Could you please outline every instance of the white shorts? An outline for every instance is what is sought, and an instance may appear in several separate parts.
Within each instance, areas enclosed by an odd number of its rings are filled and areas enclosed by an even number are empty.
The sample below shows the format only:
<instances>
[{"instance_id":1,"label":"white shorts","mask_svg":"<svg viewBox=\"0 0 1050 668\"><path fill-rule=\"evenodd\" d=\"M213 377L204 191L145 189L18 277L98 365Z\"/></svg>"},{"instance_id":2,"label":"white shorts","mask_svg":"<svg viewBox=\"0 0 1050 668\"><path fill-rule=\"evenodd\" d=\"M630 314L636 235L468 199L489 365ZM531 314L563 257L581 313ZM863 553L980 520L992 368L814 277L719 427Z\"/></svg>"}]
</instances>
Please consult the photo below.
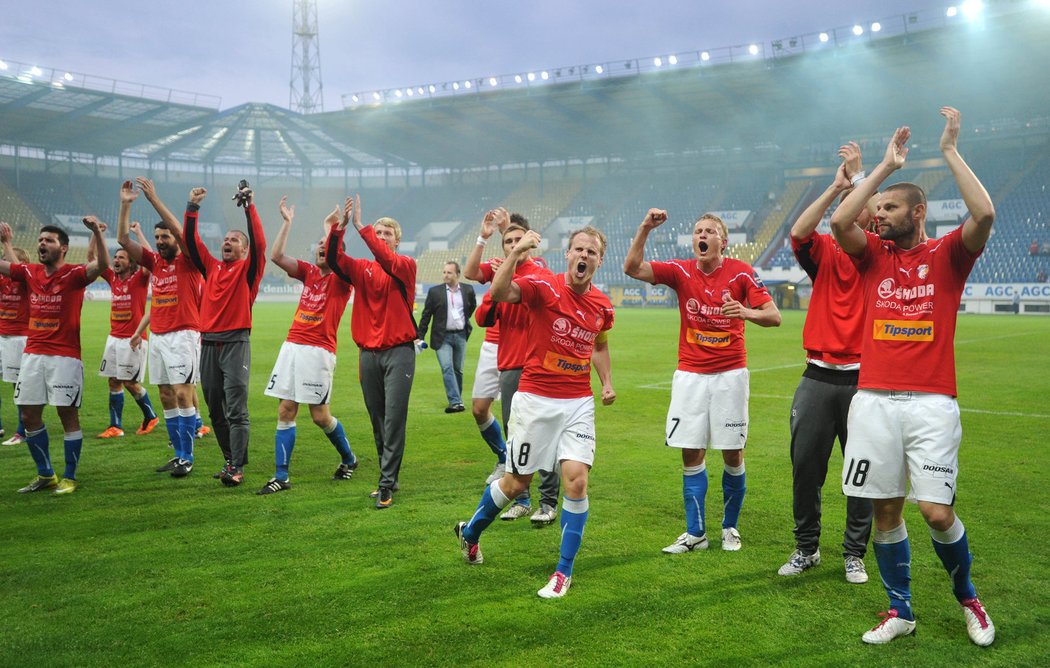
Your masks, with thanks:
<instances>
[{"instance_id":1,"label":"white shorts","mask_svg":"<svg viewBox=\"0 0 1050 668\"><path fill-rule=\"evenodd\" d=\"M162 334L152 334L149 352L149 375L151 384L163 385L195 384L199 382L200 370L200 333L193 330L179 330Z\"/></svg>"},{"instance_id":2,"label":"white shorts","mask_svg":"<svg viewBox=\"0 0 1050 668\"><path fill-rule=\"evenodd\" d=\"M671 400L667 416L665 432L667 446L688 449L740 450L745 447L748 432L749 370L742 368L713 374L702 374L678 370L673 375Z\"/></svg>"},{"instance_id":3,"label":"white shorts","mask_svg":"<svg viewBox=\"0 0 1050 668\"><path fill-rule=\"evenodd\" d=\"M507 469L516 474L530 474L540 470L550 471L557 470L556 464L563 460L578 461L589 466L593 464L595 447L594 400L592 396L573 399L562 399L545 397L525 392L518 392L514 395L510 413L507 444Z\"/></svg>"},{"instance_id":4,"label":"white shorts","mask_svg":"<svg viewBox=\"0 0 1050 668\"><path fill-rule=\"evenodd\" d=\"M2 380L5 382L17 383L19 379L19 373L22 362L23 353L27 340L26 336L5 335L0 337L0 367L2 367Z\"/></svg>"},{"instance_id":5,"label":"white shorts","mask_svg":"<svg viewBox=\"0 0 1050 668\"><path fill-rule=\"evenodd\" d=\"M847 426L849 437L845 446L842 491L847 496L883 499L905 497L910 483L910 499L951 505L955 496L959 449L962 433L958 404L952 396L922 392L859 390L851 402Z\"/></svg>"},{"instance_id":6,"label":"white shorts","mask_svg":"<svg viewBox=\"0 0 1050 668\"><path fill-rule=\"evenodd\" d=\"M78 408L81 404L84 378L82 361L73 357L32 354L24 355L21 366L20 381L15 385L14 398L15 404L21 406L37 406L48 405L64 407L72 406Z\"/></svg>"},{"instance_id":7,"label":"white shorts","mask_svg":"<svg viewBox=\"0 0 1050 668\"><path fill-rule=\"evenodd\" d=\"M336 355L321 347L285 342L282 346L264 392L265 395L308 405L325 405L330 403L330 397L336 362Z\"/></svg>"},{"instance_id":8,"label":"white shorts","mask_svg":"<svg viewBox=\"0 0 1050 668\"><path fill-rule=\"evenodd\" d=\"M481 346L471 394L472 399L490 399L495 400L499 398L499 377L500 373L497 367L497 358L498 344L487 341L483 341Z\"/></svg>"},{"instance_id":9,"label":"white shorts","mask_svg":"<svg viewBox=\"0 0 1050 668\"><path fill-rule=\"evenodd\" d=\"M99 370L100 376L139 383L144 379L148 347L148 339L143 339L137 351L133 350L130 344L131 338L118 338L111 335L107 339Z\"/></svg>"}]
</instances>

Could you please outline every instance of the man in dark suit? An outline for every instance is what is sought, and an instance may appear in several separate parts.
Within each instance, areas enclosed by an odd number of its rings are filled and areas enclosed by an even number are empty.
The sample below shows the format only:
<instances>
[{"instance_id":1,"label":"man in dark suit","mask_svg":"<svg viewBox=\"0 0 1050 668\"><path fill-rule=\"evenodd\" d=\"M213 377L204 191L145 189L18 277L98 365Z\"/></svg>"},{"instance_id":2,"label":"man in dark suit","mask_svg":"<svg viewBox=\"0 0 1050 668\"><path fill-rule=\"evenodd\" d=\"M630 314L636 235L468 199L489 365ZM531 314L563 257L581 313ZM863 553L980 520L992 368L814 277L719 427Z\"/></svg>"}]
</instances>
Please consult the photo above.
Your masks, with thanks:
<instances>
[{"instance_id":1,"label":"man in dark suit","mask_svg":"<svg viewBox=\"0 0 1050 668\"><path fill-rule=\"evenodd\" d=\"M431 318L433 318L430 346L436 353L442 372L444 385L448 401L445 413L457 413L465 410L462 399L463 377L463 364L467 340L471 331L471 317L476 307L476 297L472 286L460 283L461 268L457 262L449 261L443 266L443 285L434 286L428 292L416 337L421 340L425 338Z\"/></svg>"}]
</instances>

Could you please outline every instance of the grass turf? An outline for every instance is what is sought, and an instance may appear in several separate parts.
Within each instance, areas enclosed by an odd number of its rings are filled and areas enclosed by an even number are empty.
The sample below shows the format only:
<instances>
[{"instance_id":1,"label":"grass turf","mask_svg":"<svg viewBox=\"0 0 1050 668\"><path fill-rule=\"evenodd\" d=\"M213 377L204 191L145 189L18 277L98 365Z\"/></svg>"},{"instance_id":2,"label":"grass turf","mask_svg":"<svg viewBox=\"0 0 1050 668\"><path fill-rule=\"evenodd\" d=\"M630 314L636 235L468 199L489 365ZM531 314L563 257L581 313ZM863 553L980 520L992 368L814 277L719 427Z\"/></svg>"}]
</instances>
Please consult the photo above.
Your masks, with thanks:
<instances>
[{"instance_id":1,"label":"grass turf","mask_svg":"<svg viewBox=\"0 0 1050 668\"><path fill-rule=\"evenodd\" d=\"M957 507L970 535L976 586L998 627L996 644L983 650L969 643L961 613L915 506L905 509L913 544L912 576L919 635L882 647L864 647L858 637L887 605L872 554L866 558L871 583L846 585L839 556L845 506L838 487L842 455L834 454L824 495L823 565L793 579L775 575L793 548L788 427L789 404L802 369L801 312L787 312L779 330L748 326L751 425L747 456L749 490L740 524L745 549L733 554L717 549L671 557L659 551L683 530L680 457L661 443L676 351L678 314L670 310L619 310L611 342L617 403L597 409L598 451L590 487L591 513L570 594L558 602L535 597L557 561L558 528L533 529L527 520L497 522L483 535L484 566L463 564L450 528L472 513L493 460L468 413L447 415L438 366L431 351L419 356L401 485L392 509L378 513L367 496L377 478L375 453L360 393L346 318L332 406L363 462L352 482L331 481L339 457L304 409L300 416L290 491L261 498L254 494L272 475L276 402L261 393L295 305L264 303L254 309L251 460L243 487L227 490L209 476L222 464L213 436L198 442L195 472L182 481L152 471L170 456L163 424L152 435L105 441L91 437L107 427L107 386L95 373L107 327L107 303L85 303L83 330L86 388L81 418L86 437L77 492L67 497L14 494L35 471L25 446L0 448L0 665L302 664L339 665L644 665L727 662L804 665L1050 665L1047 625L1047 498L1042 483L1050 418L1050 364L1047 360L1048 319L1005 316L960 316L956 348L964 432ZM712 457L708 520L713 526L720 520L719 457ZM46 411L53 459L61 470L61 430L52 408ZM10 387L3 388L2 417L9 434L15 423ZM475 334L468 347L467 392L482 336ZM124 424L135 425L139 408L128 399Z\"/></svg>"}]
</instances>

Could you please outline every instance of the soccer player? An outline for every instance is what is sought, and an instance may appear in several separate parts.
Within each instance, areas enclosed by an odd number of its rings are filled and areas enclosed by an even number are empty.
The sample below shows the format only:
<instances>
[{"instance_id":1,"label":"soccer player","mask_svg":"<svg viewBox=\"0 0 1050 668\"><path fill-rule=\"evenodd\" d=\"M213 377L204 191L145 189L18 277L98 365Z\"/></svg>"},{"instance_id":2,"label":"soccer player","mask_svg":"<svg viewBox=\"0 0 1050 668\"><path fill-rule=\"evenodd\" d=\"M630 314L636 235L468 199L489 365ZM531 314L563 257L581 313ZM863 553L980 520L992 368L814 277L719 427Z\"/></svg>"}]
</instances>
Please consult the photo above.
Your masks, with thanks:
<instances>
[{"instance_id":1,"label":"soccer player","mask_svg":"<svg viewBox=\"0 0 1050 668\"><path fill-rule=\"evenodd\" d=\"M0 275L0 364L2 380L16 386L18 381L24 349L29 331L29 302L26 292L26 284L12 279L4 275ZM12 263L29 264L29 257L25 250L12 246L12 235L9 231L0 237L4 249L3 258ZM18 428L2 445L16 445L24 442L25 430L20 411L16 408ZM0 437L4 436L4 430L0 427ZM0 224L10 230L7 223Z\"/></svg>"},{"instance_id":2,"label":"soccer player","mask_svg":"<svg viewBox=\"0 0 1050 668\"><path fill-rule=\"evenodd\" d=\"M265 495L290 489L289 465L296 438L296 418L300 404L308 404L314 424L321 429L340 455L341 461L333 476L333 480L350 480L358 464L342 425L331 413L330 402L335 366L338 327L350 295L351 287L333 274L326 261L324 238L318 243L314 265L285 254L288 237L295 213L295 206L286 207L287 197L281 197L280 208L283 223L274 241L270 259L291 277L303 283L303 291L286 340L283 344L264 393L279 399L275 447L276 472L274 476L257 494ZM326 229L338 223L339 207L325 221Z\"/></svg>"},{"instance_id":3,"label":"soccer player","mask_svg":"<svg viewBox=\"0 0 1050 668\"><path fill-rule=\"evenodd\" d=\"M46 225L41 228L38 240L38 264L11 263L0 259L0 272L26 285L30 303L29 330L14 401L20 408L26 430L26 441L37 468L37 477L18 492L25 493L53 489L55 494L68 494L77 490L76 474L83 442L78 414L83 392L83 365L81 360L80 319L85 288L108 268L109 258L98 219L90 215L82 220L91 232L100 251L98 260L85 265L65 263L65 258L69 245L69 235L60 227ZM51 464L48 432L43 421L43 405L54 405L64 429L65 470L60 482ZM4 224L0 229L1 238L10 239L11 229Z\"/></svg>"},{"instance_id":4,"label":"soccer player","mask_svg":"<svg viewBox=\"0 0 1050 668\"><path fill-rule=\"evenodd\" d=\"M152 298L150 311L147 315L152 336L148 354L150 381L157 385L169 438L176 455L155 471L181 479L191 473L194 460L193 450L196 415L194 401L199 374L199 309L201 296L200 279L186 254L181 225L157 194L153 181L139 176L136 180L138 191L129 180L122 184L117 236L120 244L134 261L151 273ZM130 236L130 208L140 191L162 219L154 227L155 252L144 246Z\"/></svg>"},{"instance_id":5,"label":"soccer player","mask_svg":"<svg viewBox=\"0 0 1050 668\"><path fill-rule=\"evenodd\" d=\"M248 394L251 360L250 335L252 320L252 307L259 291L265 265L266 242L263 227L253 202L253 192L244 184L233 198L244 208L248 231L230 230L224 237L219 258L212 256L198 235L198 211L208 192L204 187L192 188L185 212L185 242L192 264L204 280L200 313L201 333L201 384L216 439L227 463L220 473L220 481L227 487L239 486L243 481L243 468L248 462L249 425Z\"/></svg>"},{"instance_id":6,"label":"soccer player","mask_svg":"<svg viewBox=\"0 0 1050 668\"><path fill-rule=\"evenodd\" d=\"M483 439L498 460L495 467L486 480L486 485L501 477L505 471L506 445L503 432L491 409L493 403L500 395L500 374L497 363L499 340L499 323L495 316L494 304L491 300L490 294L486 293L474 315L476 323L485 329L485 336L480 347L471 396L472 402L472 414Z\"/></svg>"},{"instance_id":7,"label":"soccer player","mask_svg":"<svg viewBox=\"0 0 1050 668\"><path fill-rule=\"evenodd\" d=\"M692 237L694 260L644 261L644 246L649 234L667 220L667 211L650 209L631 242L623 267L626 275L654 284L666 284L677 292L680 310L679 365L673 376L671 400L666 422L666 445L681 449L683 464L683 496L687 530L662 551L666 553L682 553L708 547L705 518L705 501L708 485L705 457L708 448L722 451L724 466L722 481L724 504L721 548L730 552L741 549L741 539L737 526L746 490L746 481L743 452L748 432L749 373L746 367L745 321L768 327L780 326L781 315L751 265L722 255L728 243L728 229L722 220L713 214L704 214L694 223Z\"/></svg>"},{"instance_id":8,"label":"soccer player","mask_svg":"<svg viewBox=\"0 0 1050 668\"><path fill-rule=\"evenodd\" d=\"M905 165L910 129L897 128L878 167L848 196L832 216L832 231L843 250L854 257L863 288L865 329L858 389L850 407L842 489L845 494L873 499L875 519L874 553L891 606L882 621L863 635L864 643L882 644L915 631L910 589L910 544L902 513L906 494L915 499L932 536L934 548L951 580L953 591L962 609L971 641L984 647L994 641L995 629L976 593L970 577L971 556L965 527L954 511L961 427L956 392L954 341L957 314L965 281L989 237L996 213L989 195L957 150L961 113L949 106L939 110L946 120L939 146L970 214L961 226L937 240L922 240L926 211L925 193L915 184L897 183L882 189L875 214L876 234L867 234L854 223L867 201L893 172Z\"/></svg>"},{"instance_id":9,"label":"soccer player","mask_svg":"<svg viewBox=\"0 0 1050 668\"><path fill-rule=\"evenodd\" d=\"M487 307L483 299L483 309L490 309L484 314L487 321L499 321L501 342L497 352L497 365L500 372L499 383L504 424L509 425L512 404L527 358L531 336L529 315L526 306L509 303L490 303ZM467 260L466 270L469 278L484 283L491 282L500 263L494 260L480 263L482 249L497 228L502 232L502 242L506 259L529 228L527 220L520 216L514 223L516 214L509 214L505 209L499 208L488 213L482 221L479 239ZM550 524L557 518L558 496L560 485L560 474L556 466L553 470L540 469L539 473L541 498L539 507L529 520L537 526ZM548 269L531 257L531 250L517 256L513 277L543 274L553 275ZM531 509L531 497L527 486L499 518L505 521L512 521L527 515Z\"/></svg>"},{"instance_id":10,"label":"soccer player","mask_svg":"<svg viewBox=\"0 0 1050 668\"><path fill-rule=\"evenodd\" d=\"M797 575L820 563L821 495L836 435L841 448L846 447L848 407L856 390L863 333L863 311L855 306L863 300L860 283L851 259L834 241L831 235L818 233L816 229L831 204L863 177L859 146L852 142L838 149L843 161L837 169L833 183L800 215L790 232L793 251L800 265L811 279L813 288L803 333L807 364L794 396L790 419L794 530L796 549L777 573L784 576ZM872 506L870 499L851 496L846 498L846 526L842 543L846 581L856 584L867 582L868 577L863 560L871 530ZM867 230L872 217L866 206L860 211L858 225Z\"/></svg>"},{"instance_id":11,"label":"soccer player","mask_svg":"<svg viewBox=\"0 0 1050 668\"><path fill-rule=\"evenodd\" d=\"M131 393L143 414L143 421L135 433L142 435L150 433L158 422L147 391L140 383L145 371L148 343L145 337L133 348L131 341L145 315L145 307L150 279L150 274L131 259L127 251L122 248L115 251L111 266L100 274L110 285L112 294L111 307L111 330L106 342L98 375L108 378L110 425L97 438L123 437L122 420L125 388ZM129 225L143 247L149 247L138 223L134 222ZM93 242L89 244L87 259L93 261L96 251Z\"/></svg>"},{"instance_id":12,"label":"soccer player","mask_svg":"<svg viewBox=\"0 0 1050 668\"><path fill-rule=\"evenodd\" d=\"M392 218L382 217L369 227L361 223L360 196L346 198L342 219L330 231L327 239L326 256L329 266L336 275L355 289L351 320L351 335L359 350L359 378L375 441L380 472L378 487L373 493L377 510L391 507L404 453L408 405L416 359L414 344L417 328L413 314L416 268L415 259L396 253L401 237L401 225ZM346 228L350 221L376 259L370 260L347 257L343 245Z\"/></svg>"},{"instance_id":13,"label":"soccer player","mask_svg":"<svg viewBox=\"0 0 1050 668\"><path fill-rule=\"evenodd\" d=\"M508 469L504 477L491 483L484 491L473 517L454 526L463 557L468 564L482 564L483 558L479 544L481 533L514 498L529 486L533 474L539 469L552 470L560 462L564 486L560 556L555 572L537 595L544 598L562 598L571 587L574 561L580 547L589 509L587 485L595 449L594 402L590 381L592 361L600 380L603 405L610 405L615 400L607 338L614 316L611 301L592 284L593 276L601 264L607 244L603 234L591 226L571 233L566 254L568 269L564 274L514 276L519 260L541 242L538 232L527 231L493 276L491 291L496 302L525 305L531 317L531 333L528 356L511 409L508 444Z\"/></svg>"}]
</instances>

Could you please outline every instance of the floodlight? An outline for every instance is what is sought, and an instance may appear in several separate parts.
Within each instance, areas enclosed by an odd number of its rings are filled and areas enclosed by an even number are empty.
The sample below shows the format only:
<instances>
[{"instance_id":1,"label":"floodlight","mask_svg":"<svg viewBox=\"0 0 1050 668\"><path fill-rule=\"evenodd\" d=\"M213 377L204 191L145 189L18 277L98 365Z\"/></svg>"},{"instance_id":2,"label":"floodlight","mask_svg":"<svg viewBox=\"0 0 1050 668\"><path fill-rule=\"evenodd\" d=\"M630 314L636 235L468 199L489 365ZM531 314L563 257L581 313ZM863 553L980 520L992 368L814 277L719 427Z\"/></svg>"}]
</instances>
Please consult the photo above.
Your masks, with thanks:
<instances>
[{"instance_id":1,"label":"floodlight","mask_svg":"<svg viewBox=\"0 0 1050 668\"><path fill-rule=\"evenodd\" d=\"M460 87L460 84L457 82L453 82L452 87L453 85L453 89L458 91Z\"/></svg>"},{"instance_id":2,"label":"floodlight","mask_svg":"<svg viewBox=\"0 0 1050 668\"><path fill-rule=\"evenodd\" d=\"M859 36L863 34L864 30L862 26L858 25L854 25L852 29L852 31L855 36Z\"/></svg>"},{"instance_id":3,"label":"floodlight","mask_svg":"<svg viewBox=\"0 0 1050 668\"><path fill-rule=\"evenodd\" d=\"M414 91L412 88L408 88L407 87L406 92L409 97L413 97L414 95Z\"/></svg>"},{"instance_id":4,"label":"floodlight","mask_svg":"<svg viewBox=\"0 0 1050 668\"><path fill-rule=\"evenodd\" d=\"M359 102L359 96L355 94L356 95L352 95L351 100L355 103Z\"/></svg>"},{"instance_id":5,"label":"floodlight","mask_svg":"<svg viewBox=\"0 0 1050 668\"><path fill-rule=\"evenodd\" d=\"M400 89L396 89L398 90L395 90L395 95L397 98L401 98L402 96L402 92Z\"/></svg>"},{"instance_id":6,"label":"floodlight","mask_svg":"<svg viewBox=\"0 0 1050 668\"><path fill-rule=\"evenodd\" d=\"M521 75L515 75L515 82L519 84L522 83L523 79L522 79Z\"/></svg>"},{"instance_id":7,"label":"floodlight","mask_svg":"<svg viewBox=\"0 0 1050 668\"><path fill-rule=\"evenodd\" d=\"M656 57L653 59L653 63L655 67L659 67L662 66L662 60L660 57Z\"/></svg>"},{"instance_id":8,"label":"floodlight","mask_svg":"<svg viewBox=\"0 0 1050 668\"><path fill-rule=\"evenodd\" d=\"M417 93L420 95L424 95L424 91L423 87L418 87L417 89Z\"/></svg>"},{"instance_id":9,"label":"floodlight","mask_svg":"<svg viewBox=\"0 0 1050 668\"><path fill-rule=\"evenodd\" d=\"M527 74L527 78L529 82L535 81L535 74L531 72Z\"/></svg>"},{"instance_id":10,"label":"floodlight","mask_svg":"<svg viewBox=\"0 0 1050 668\"><path fill-rule=\"evenodd\" d=\"M751 44L748 48L748 52L753 56L758 54L759 50L758 46L754 44Z\"/></svg>"},{"instance_id":11,"label":"floodlight","mask_svg":"<svg viewBox=\"0 0 1050 668\"><path fill-rule=\"evenodd\" d=\"M8 64L4 61L0 60L0 71L9 69L8 68Z\"/></svg>"},{"instance_id":12,"label":"floodlight","mask_svg":"<svg viewBox=\"0 0 1050 668\"><path fill-rule=\"evenodd\" d=\"M983 8L983 4L982 0L964 0L960 7L960 9L964 17L968 19L972 19L982 12Z\"/></svg>"},{"instance_id":13,"label":"floodlight","mask_svg":"<svg viewBox=\"0 0 1050 668\"><path fill-rule=\"evenodd\" d=\"M705 51L703 51L700 55L702 61L706 61L705 62L710 60L710 56L709 52Z\"/></svg>"},{"instance_id":14,"label":"floodlight","mask_svg":"<svg viewBox=\"0 0 1050 668\"><path fill-rule=\"evenodd\" d=\"M467 80L463 84L465 88L469 89L473 86L472 85L471 81Z\"/></svg>"},{"instance_id":15,"label":"floodlight","mask_svg":"<svg viewBox=\"0 0 1050 668\"><path fill-rule=\"evenodd\" d=\"M436 91L436 86L432 84L428 87L429 93L434 94Z\"/></svg>"},{"instance_id":16,"label":"floodlight","mask_svg":"<svg viewBox=\"0 0 1050 668\"><path fill-rule=\"evenodd\" d=\"M597 65L595 68L595 72L598 74L602 74L604 71L604 69L602 65Z\"/></svg>"},{"instance_id":17,"label":"floodlight","mask_svg":"<svg viewBox=\"0 0 1050 668\"><path fill-rule=\"evenodd\" d=\"M821 32L819 35L819 39L821 43L826 43L828 42L830 38L827 32Z\"/></svg>"},{"instance_id":18,"label":"floodlight","mask_svg":"<svg viewBox=\"0 0 1050 668\"><path fill-rule=\"evenodd\" d=\"M882 27L880 22L873 22L870 27L871 32L876 33L876 32L880 32Z\"/></svg>"},{"instance_id":19,"label":"floodlight","mask_svg":"<svg viewBox=\"0 0 1050 668\"><path fill-rule=\"evenodd\" d=\"M957 7L953 6L949 6L946 11L946 16L950 18L957 16L958 11Z\"/></svg>"},{"instance_id":20,"label":"floodlight","mask_svg":"<svg viewBox=\"0 0 1050 668\"><path fill-rule=\"evenodd\" d=\"M53 87L58 88L64 88L64 86L63 82L59 80L56 80L52 82Z\"/></svg>"},{"instance_id":21,"label":"floodlight","mask_svg":"<svg viewBox=\"0 0 1050 668\"><path fill-rule=\"evenodd\" d=\"M378 101L381 100L381 96L379 92L374 92L373 95L374 100Z\"/></svg>"},{"instance_id":22,"label":"floodlight","mask_svg":"<svg viewBox=\"0 0 1050 668\"><path fill-rule=\"evenodd\" d=\"M35 66L34 66L29 70L29 74L33 76L40 76L42 75L42 71L39 67Z\"/></svg>"},{"instance_id":23,"label":"floodlight","mask_svg":"<svg viewBox=\"0 0 1050 668\"><path fill-rule=\"evenodd\" d=\"M489 80L489 85L493 87L497 86L498 82L496 78L494 77L490 77Z\"/></svg>"},{"instance_id":24,"label":"floodlight","mask_svg":"<svg viewBox=\"0 0 1050 668\"><path fill-rule=\"evenodd\" d=\"M549 78L549 74L547 71L543 71L541 74L541 78L544 80L548 80Z\"/></svg>"},{"instance_id":25,"label":"floodlight","mask_svg":"<svg viewBox=\"0 0 1050 668\"><path fill-rule=\"evenodd\" d=\"M71 81L73 80L73 76L71 73L67 72L63 75L64 80L67 81Z\"/></svg>"},{"instance_id":26,"label":"floodlight","mask_svg":"<svg viewBox=\"0 0 1050 668\"><path fill-rule=\"evenodd\" d=\"M671 65L676 65L678 62L677 56L673 55L672 55L668 57L668 63Z\"/></svg>"}]
</instances>

